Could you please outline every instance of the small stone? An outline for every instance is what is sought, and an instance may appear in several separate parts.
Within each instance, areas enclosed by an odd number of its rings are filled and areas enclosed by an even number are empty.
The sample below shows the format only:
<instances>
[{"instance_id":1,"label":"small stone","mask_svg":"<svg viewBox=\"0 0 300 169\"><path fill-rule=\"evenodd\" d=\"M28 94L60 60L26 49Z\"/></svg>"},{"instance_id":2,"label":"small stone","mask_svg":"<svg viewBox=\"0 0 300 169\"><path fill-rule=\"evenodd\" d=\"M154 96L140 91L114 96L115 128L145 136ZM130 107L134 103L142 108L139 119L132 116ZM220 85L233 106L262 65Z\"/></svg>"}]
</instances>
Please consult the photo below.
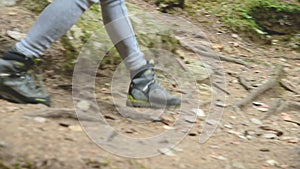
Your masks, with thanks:
<instances>
[{"instance_id":1,"label":"small stone","mask_svg":"<svg viewBox=\"0 0 300 169\"><path fill-rule=\"evenodd\" d=\"M266 133L268 134L264 134L263 137L267 139L276 139L279 137L275 134L271 133Z\"/></svg>"},{"instance_id":2,"label":"small stone","mask_svg":"<svg viewBox=\"0 0 300 169\"><path fill-rule=\"evenodd\" d=\"M1 141L0 142L0 148L2 148L6 147L6 143Z\"/></svg>"},{"instance_id":3,"label":"small stone","mask_svg":"<svg viewBox=\"0 0 300 169\"><path fill-rule=\"evenodd\" d=\"M233 162L232 165L233 168L236 169L246 169L244 165L242 163L238 162Z\"/></svg>"},{"instance_id":4,"label":"small stone","mask_svg":"<svg viewBox=\"0 0 300 169\"><path fill-rule=\"evenodd\" d=\"M172 157L176 155L168 148L162 148L158 150L160 151L159 152L167 156L171 156Z\"/></svg>"},{"instance_id":5,"label":"small stone","mask_svg":"<svg viewBox=\"0 0 300 169\"><path fill-rule=\"evenodd\" d=\"M225 124L224 127L230 129L234 128L231 126L233 125L228 124Z\"/></svg>"},{"instance_id":6,"label":"small stone","mask_svg":"<svg viewBox=\"0 0 300 169\"><path fill-rule=\"evenodd\" d=\"M258 125L262 125L263 124L260 120L255 118L251 118L250 121L255 124Z\"/></svg>"},{"instance_id":7,"label":"small stone","mask_svg":"<svg viewBox=\"0 0 300 169\"><path fill-rule=\"evenodd\" d=\"M44 123L48 120L46 118L40 117L36 117L33 119L37 122L42 123Z\"/></svg>"},{"instance_id":8,"label":"small stone","mask_svg":"<svg viewBox=\"0 0 300 169\"><path fill-rule=\"evenodd\" d=\"M171 130L176 129L174 127L165 125L162 127L167 130Z\"/></svg>"},{"instance_id":9,"label":"small stone","mask_svg":"<svg viewBox=\"0 0 300 169\"><path fill-rule=\"evenodd\" d=\"M183 149L182 149L178 147L173 147L172 149L175 151L179 152L183 152Z\"/></svg>"},{"instance_id":10,"label":"small stone","mask_svg":"<svg viewBox=\"0 0 300 169\"><path fill-rule=\"evenodd\" d=\"M197 120L196 119L194 116L186 116L185 115L184 120L190 123L196 123Z\"/></svg>"},{"instance_id":11,"label":"small stone","mask_svg":"<svg viewBox=\"0 0 300 169\"><path fill-rule=\"evenodd\" d=\"M236 34L232 34L232 37L234 38L238 38L240 37Z\"/></svg>"},{"instance_id":12,"label":"small stone","mask_svg":"<svg viewBox=\"0 0 300 169\"><path fill-rule=\"evenodd\" d=\"M255 137L248 135L245 137L249 140L253 139Z\"/></svg>"},{"instance_id":13,"label":"small stone","mask_svg":"<svg viewBox=\"0 0 300 169\"><path fill-rule=\"evenodd\" d=\"M8 30L7 33L8 36L16 40L20 40L24 38L25 36L26 35L22 33L17 31Z\"/></svg>"},{"instance_id":14,"label":"small stone","mask_svg":"<svg viewBox=\"0 0 300 169\"><path fill-rule=\"evenodd\" d=\"M212 155L211 155L211 157L219 160L226 161L228 159L222 156Z\"/></svg>"},{"instance_id":15,"label":"small stone","mask_svg":"<svg viewBox=\"0 0 300 169\"><path fill-rule=\"evenodd\" d=\"M220 101L216 101L218 102L215 102L215 105L219 107L226 108L224 107L228 107L229 106L224 103Z\"/></svg>"},{"instance_id":16,"label":"small stone","mask_svg":"<svg viewBox=\"0 0 300 169\"><path fill-rule=\"evenodd\" d=\"M90 107L91 106L89 102L85 100L81 100L78 104L77 102L77 106L80 110L84 111L87 111Z\"/></svg>"},{"instance_id":17,"label":"small stone","mask_svg":"<svg viewBox=\"0 0 300 169\"><path fill-rule=\"evenodd\" d=\"M207 124L211 125L215 126L213 125L218 125L219 123L220 122L212 119L207 119L206 122Z\"/></svg>"},{"instance_id":18,"label":"small stone","mask_svg":"<svg viewBox=\"0 0 300 169\"><path fill-rule=\"evenodd\" d=\"M278 162L274 160L268 160L265 162L269 165L274 166L279 166L279 162Z\"/></svg>"},{"instance_id":19,"label":"small stone","mask_svg":"<svg viewBox=\"0 0 300 169\"><path fill-rule=\"evenodd\" d=\"M201 109L194 109L192 110L196 115L198 117L205 117L205 114L203 110Z\"/></svg>"},{"instance_id":20,"label":"small stone","mask_svg":"<svg viewBox=\"0 0 300 169\"><path fill-rule=\"evenodd\" d=\"M67 128L71 129L73 131L82 131L82 129L80 125L72 125Z\"/></svg>"}]
</instances>

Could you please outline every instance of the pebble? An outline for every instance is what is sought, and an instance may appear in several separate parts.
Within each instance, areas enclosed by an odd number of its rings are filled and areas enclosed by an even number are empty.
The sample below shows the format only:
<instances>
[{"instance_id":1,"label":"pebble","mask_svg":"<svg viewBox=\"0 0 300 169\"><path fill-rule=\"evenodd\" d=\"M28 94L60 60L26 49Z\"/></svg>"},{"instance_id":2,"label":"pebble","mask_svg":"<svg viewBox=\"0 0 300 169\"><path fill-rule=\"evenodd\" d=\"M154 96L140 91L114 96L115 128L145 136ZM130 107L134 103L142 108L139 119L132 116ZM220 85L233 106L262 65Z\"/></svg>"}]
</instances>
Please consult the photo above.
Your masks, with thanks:
<instances>
[{"instance_id":1,"label":"pebble","mask_svg":"<svg viewBox=\"0 0 300 169\"><path fill-rule=\"evenodd\" d=\"M158 150L159 152L167 156L171 156L172 157L176 155L169 149L167 148L162 148Z\"/></svg>"},{"instance_id":2,"label":"pebble","mask_svg":"<svg viewBox=\"0 0 300 169\"><path fill-rule=\"evenodd\" d=\"M232 37L234 38L238 38L240 37L236 34L232 34Z\"/></svg>"},{"instance_id":3,"label":"pebble","mask_svg":"<svg viewBox=\"0 0 300 169\"><path fill-rule=\"evenodd\" d=\"M41 123L44 123L48 120L46 118L40 117L36 117L35 116L34 121Z\"/></svg>"},{"instance_id":4,"label":"pebble","mask_svg":"<svg viewBox=\"0 0 300 169\"><path fill-rule=\"evenodd\" d=\"M81 100L78 104L77 102L77 106L80 110L84 111L87 111L90 107L91 106L89 102L85 100Z\"/></svg>"},{"instance_id":5,"label":"pebble","mask_svg":"<svg viewBox=\"0 0 300 169\"><path fill-rule=\"evenodd\" d=\"M230 129L234 128L231 126L233 125L228 124L225 124L224 127Z\"/></svg>"},{"instance_id":6,"label":"pebble","mask_svg":"<svg viewBox=\"0 0 300 169\"><path fill-rule=\"evenodd\" d=\"M16 40L20 40L24 38L25 36L26 35L22 33L17 31L8 30L7 33L8 36Z\"/></svg>"},{"instance_id":7,"label":"pebble","mask_svg":"<svg viewBox=\"0 0 300 169\"><path fill-rule=\"evenodd\" d=\"M266 163L272 166L279 166L279 162L278 162L274 160L267 160Z\"/></svg>"},{"instance_id":8,"label":"pebble","mask_svg":"<svg viewBox=\"0 0 300 169\"><path fill-rule=\"evenodd\" d=\"M6 143L1 141L0 142L0 148L2 148L6 147Z\"/></svg>"},{"instance_id":9,"label":"pebble","mask_svg":"<svg viewBox=\"0 0 300 169\"><path fill-rule=\"evenodd\" d=\"M233 168L236 169L246 169L244 165L242 163L238 162L233 162L232 165Z\"/></svg>"},{"instance_id":10,"label":"pebble","mask_svg":"<svg viewBox=\"0 0 300 169\"><path fill-rule=\"evenodd\" d=\"M207 119L206 122L207 124L211 125L215 126L213 125L218 125L219 123L220 122L212 119Z\"/></svg>"},{"instance_id":11,"label":"pebble","mask_svg":"<svg viewBox=\"0 0 300 169\"><path fill-rule=\"evenodd\" d=\"M263 137L267 139L276 139L279 137L275 134L271 133L266 133L268 134L264 134Z\"/></svg>"},{"instance_id":12,"label":"pebble","mask_svg":"<svg viewBox=\"0 0 300 169\"><path fill-rule=\"evenodd\" d=\"M212 155L211 155L211 157L219 160L226 161L228 159L222 156Z\"/></svg>"},{"instance_id":13,"label":"pebble","mask_svg":"<svg viewBox=\"0 0 300 169\"><path fill-rule=\"evenodd\" d=\"M259 119L255 118L251 118L250 121L254 124L258 125L262 125L263 124Z\"/></svg>"},{"instance_id":14,"label":"pebble","mask_svg":"<svg viewBox=\"0 0 300 169\"><path fill-rule=\"evenodd\" d=\"M82 129L80 125L72 125L67 128L71 129L73 131L82 131Z\"/></svg>"},{"instance_id":15,"label":"pebble","mask_svg":"<svg viewBox=\"0 0 300 169\"><path fill-rule=\"evenodd\" d=\"M203 110L201 109L194 109L192 110L196 115L198 117L205 117L205 114Z\"/></svg>"},{"instance_id":16,"label":"pebble","mask_svg":"<svg viewBox=\"0 0 300 169\"><path fill-rule=\"evenodd\" d=\"M163 128L167 130L174 130L175 128L175 127L164 125Z\"/></svg>"},{"instance_id":17,"label":"pebble","mask_svg":"<svg viewBox=\"0 0 300 169\"><path fill-rule=\"evenodd\" d=\"M172 149L175 151L179 152L183 152L183 149L178 147L173 147Z\"/></svg>"},{"instance_id":18,"label":"pebble","mask_svg":"<svg viewBox=\"0 0 300 169\"><path fill-rule=\"evenodd\" d=\"M196 123L197 120L196 119L194 116L186 116L185 115L184 120L190 123Z\"/></svg>"}]
</instances>

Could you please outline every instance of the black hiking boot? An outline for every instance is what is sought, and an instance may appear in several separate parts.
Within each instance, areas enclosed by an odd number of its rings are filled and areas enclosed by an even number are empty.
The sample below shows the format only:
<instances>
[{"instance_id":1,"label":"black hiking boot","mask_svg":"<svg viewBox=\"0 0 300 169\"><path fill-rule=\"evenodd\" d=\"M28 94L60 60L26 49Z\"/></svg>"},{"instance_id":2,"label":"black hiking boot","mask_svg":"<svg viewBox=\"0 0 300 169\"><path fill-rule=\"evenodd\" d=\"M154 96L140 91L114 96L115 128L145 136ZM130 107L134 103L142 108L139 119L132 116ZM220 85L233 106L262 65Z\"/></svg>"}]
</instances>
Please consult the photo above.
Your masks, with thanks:
<instances>
[{"instance_id":1,"label":"black hiking boot","mask_svg":"<svg viewBox=\"0 0 300 169\"><path fill-rule=\"evenodd\" d=\"M155 64L150 61L144 67L140 69L139 73L134 76L131 82L129 89L127 102L127 106L138 107L159 108L166 108L171 107L175 108L181 105L181 100L177 97L172 95L157 82L155 78L154 65Z\"/></svg>"},{"instance_id":2,"label":"black hiking boot","mask_svg":"<svg viewBox=\"0 0 300 169\"><path fill-rule=\"evenodd\" d=\"M39 86L36 85L32 77L29 75L28 70L31 69L34 64L34 60L18 52L15 48L12 48L6 52L0 60L0 97L10 101L18 103L43 104L50 106L50 98L46 92Z\"/></svg>"}]
</instances>

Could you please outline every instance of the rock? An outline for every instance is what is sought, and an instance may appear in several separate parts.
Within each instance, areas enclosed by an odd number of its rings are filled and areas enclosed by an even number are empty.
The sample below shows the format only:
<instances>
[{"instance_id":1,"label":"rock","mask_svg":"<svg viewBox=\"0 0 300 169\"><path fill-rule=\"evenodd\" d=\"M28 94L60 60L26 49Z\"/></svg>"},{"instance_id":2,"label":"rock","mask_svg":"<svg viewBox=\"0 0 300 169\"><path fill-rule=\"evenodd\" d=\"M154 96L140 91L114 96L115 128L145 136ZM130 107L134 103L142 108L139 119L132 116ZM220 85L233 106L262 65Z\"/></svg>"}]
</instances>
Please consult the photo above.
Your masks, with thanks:
<instances>
[{"instance_id":1,"label":"rock","mask_svg":"<svg viewBox=\"0 0 300 169\"><path fill-rule=\"evenodd\" d=\"M7 33L7 35L13 39L18 41L22 39L27 35L22 33L21 32L12 30L8 30Z\"/></svg>"},{"instance_id":2,"label":"rock","mask_svg":"<svg viewBox=\"0 0 300 169\"><path fill-rule=\"evenodd\" d=\"M272 133L266 133L268 134L264 134L263 137L267 139L277 139L278 137L276 134Z\"/></svg>"},{"instance_id":3,"label":"rock","mask_svg":"<svg viewBox=\"0 0 300 169\"><path fill-rule=\"evenodd\" d=\"M224 157L219 155L210 155L211 157L219 160L226 161L228 159Z\"/></svg>"},{"instance_id":4,"label":"rock","mask_svg":"<svg viewBox=\"0 0 300 169\"><path fill-rule=\"evenodd\" d=\"M174 130L175 128L175 127L164 125L163 128L167 130Z\"/></svg>"},{"instance_id":5,"label":"rock","mask_svg":"<svg viewBox=\"0 0 300 169\"><path fill-rule=\"evenodd\" d=\"M1 0L0 3L0 8L5 7L13 6L16 5L16 4L18 0Z\"/></svg>"},{"instance_id":6,"label":"rock","mask_svg":"<svg viewBox=\"0 0 300 169\"><path fill-rule=\"evenodd\" d=\"M234 128L231 126L233 125L228 124L225 124L224 127L230 129Z\"/></svg>"},{"instance_id":7,"label":"rock","mask_svg":"<svg viewBox=\"0 0 300 169\"><path fill-rule=\"evenodd\" d=\"M2 148L6 147L6 143L2 141L0 141L0 148Z\"/></svg>"},{"instance_id":8,"label":"rock","mask_svg":"<svg viewBox=\"0 0 300 169\"><path fill-rule=\"evenodd\" d=\"M168 148L162 148L158 150L159 152L167 156L171 156L172 157L176 155Z\"/></svg>"},{"instance_id":9,"label":"rock","mask_svg":"<svg viewBox=\"0 0 300 169\"><path fill-rule=\"evenodd\" d=\"M205 117L205 114L203 110L201 109L192 109L192 110L196 115L198 117Z\"/></svg>"},{"instance_id":10,"label":"rock","mask_svg":"<svg viewBox=\"0 0 300 169\"><path fill-rule=\"evenodd\" d=\"M213 125L218 125L219 123L220 122L212 119L207 119L206 122L207 124L211 125L215 126Z\"/></svg>"},{"instance_id":11,"label":"rock","mask_svg":"<svg viewBox=\"0 0 300 169\"><path fill-rule=\"evenodd\" d=\"M174 147L171 149L177 152L183 152L183 149L182 149L178 147Z\"/></svg>"},{"instance_id":12,"label":"rock","mask_svg":"<svg viewBox=\"0 0 300 169\"><path fill-rule=\"evenodd\" d=\"M88 101L84 100L80 100L82 101L78 102L76 106L77 106L77 108L83 111L85 111L89 110L89 109L91 105Z\"/></svg>"},{"instance_id":13,"label":"rock","mask_svg":"<svg viewBox=\"0 0 300 169\"><path fill-rule=\"evenodd\" d=\"M52 2L52 0L22 0L20 4L29 10L30 10L34 12L40 13L44 8Z\"/></svg>"},{"instance_id":14,"label":"rock","mask_svg":"<svg viewBox=\"0 0 300 169\"><path fill-rule=\"evenodd\" d=\"M185 115L184 120L190 123L196 123L197 121L197 119L193 116L186 116Z\"/></svg>"},{"instance_id":15,"label":"rock","mask_svg":"<svg viewBox=\"0 0 300 169\"><path fill-rule=\"evenodd\" d=\"M34 121L41 123L44 123L48 120L46 118L40 117L36 117L35 116Z\"/></svg>"},{"instance_id":16,"label":"rock","mask_svg":"<svg viewBox=\"0 0 300 169\"><path fill-rule=\"evenodd\" d=\"M233 169L246 169L246 167L240 162L233 162L232 165Z\"/></svg>"},{"instance_id":17,"label":"rock","mask_svg":"<svg viewBox=\"0 0 300 169\"><path fill-rule=\"evenodd\" d=\"M82 131L82 129L80 125L72 125L67 128L71 129L73 131Z\"/></svg>"},{"instance_id":18,"label":"rock","mask_svg":"<svg viewBox=\"0 0 300 169\"><path fill-rule=\"evenodd\" d=\"M271 159L272 160L268 160L265 162L269 165L274 166L279 166L279 162L276 161Z\"/></svg>"},{"instance_id":19,"label":"rock","mask_svg":"<svg viewBox=\"0 0 300 169\"><path fill-rule=\"evenodd\" d=\"M262 125L263 124L260 120L255 118L251 118L250 121L255 124L258 125Z\"/></svg>"}]
</instances>

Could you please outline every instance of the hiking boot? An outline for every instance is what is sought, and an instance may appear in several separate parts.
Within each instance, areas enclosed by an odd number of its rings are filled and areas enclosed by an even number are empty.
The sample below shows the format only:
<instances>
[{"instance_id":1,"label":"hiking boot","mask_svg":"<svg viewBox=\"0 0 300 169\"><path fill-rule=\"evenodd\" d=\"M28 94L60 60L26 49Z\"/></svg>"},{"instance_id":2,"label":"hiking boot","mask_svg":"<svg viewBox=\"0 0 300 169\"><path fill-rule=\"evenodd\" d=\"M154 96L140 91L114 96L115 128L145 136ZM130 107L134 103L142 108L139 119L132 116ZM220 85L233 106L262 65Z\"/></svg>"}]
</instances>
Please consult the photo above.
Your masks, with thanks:
<instances>
[{"instance_id":1,"label":"hiking boot","mask_svg":"<svg viewBox=\"0 0 300 169\"><path fill-rule=\"evenodd\" d=\"M181 100L177 97L172 95L157 82L155 77L154 64L150 61L144 67L140 69L139 73L134 76L129 87L129 90L127 102L127 106L138 107L160 108L172 107L176 107L180 106L181 102Z\"/></svg>"},{"instance_id":2,"label":"hiking boot","mask_svg":"<svg viewBox=\"0 0 300 169\"><path fill-rule=\"evenodd\" d=\"M28 74L28 70L34 65L34 60L16 51L16 49L12 48L4 54L2 58L0 58L0 97L13 102L19 103L44 104L50 107L50 99L47 93L42 90L42 88L36 85L32 77Z\"/></svg>"}]
</instances>

